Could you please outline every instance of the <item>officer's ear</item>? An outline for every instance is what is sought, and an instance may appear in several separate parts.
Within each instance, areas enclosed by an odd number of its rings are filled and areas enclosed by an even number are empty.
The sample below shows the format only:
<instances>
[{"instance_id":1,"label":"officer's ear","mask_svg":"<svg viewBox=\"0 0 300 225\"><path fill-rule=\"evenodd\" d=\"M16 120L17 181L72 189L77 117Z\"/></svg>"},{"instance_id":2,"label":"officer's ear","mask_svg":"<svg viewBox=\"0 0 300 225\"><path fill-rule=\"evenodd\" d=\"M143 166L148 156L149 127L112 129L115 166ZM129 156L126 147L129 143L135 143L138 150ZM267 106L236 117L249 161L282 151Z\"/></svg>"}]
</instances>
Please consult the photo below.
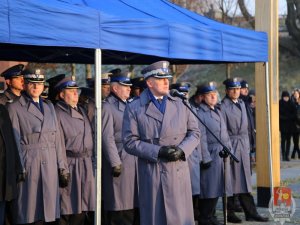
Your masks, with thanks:
<instances>
[{"instance_id":1,"label":"officer's ear","mask_svg":"<svg viewBox=\"0 0 300 225\"><path fill-rule=\"evenodd\" d=\"M63 91L62 90L59 94L59 98L63 100L65 99L65 92Z\"/></svg>"},{"instance_id":2,"label":"officer's ear","mask_svg":"<svg viewBox=\"0 0 300 225\"><path fill-rule=\"evenodd\" d=\"M5 79L6 85L9 86L11 85L11 79Z\"/></svg>"}]
</instances>

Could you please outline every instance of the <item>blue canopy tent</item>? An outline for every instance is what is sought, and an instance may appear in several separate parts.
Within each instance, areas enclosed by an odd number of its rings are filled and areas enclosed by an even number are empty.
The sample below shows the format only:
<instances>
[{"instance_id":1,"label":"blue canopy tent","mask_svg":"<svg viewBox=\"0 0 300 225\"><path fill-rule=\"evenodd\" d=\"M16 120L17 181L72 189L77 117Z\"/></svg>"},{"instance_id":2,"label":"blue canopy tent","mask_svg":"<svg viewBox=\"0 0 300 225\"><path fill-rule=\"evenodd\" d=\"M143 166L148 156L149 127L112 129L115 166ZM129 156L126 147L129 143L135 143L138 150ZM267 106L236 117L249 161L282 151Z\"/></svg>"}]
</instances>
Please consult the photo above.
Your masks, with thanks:
<instances>
[{"instance_id":1,"label":"blue canopy tent","mask_svg":"<svg viewBox=\"0 0 300 225\"><path fill-rule=\"evenodd\" d=\"M208 63L225 62L262 62L267 61L268 52L267 35L264 33L235 27L220 23L204 17L173 4L166 0L75 0L0 0L0 60L22 60L44 62L71 62L94 63L94 49L102 49L103 63L144 64L159 59L166 58L175 63L195 63L204 62Z\"/></svg>"},{"instance_id":2,"label":"blue canopy tent","mask_svg":"<svg viewBox=\"0 0 300 225\"><path fill-rule=\"evenodd\" d=\"M162 59L166 59L174 64L244 62L268 62L268 41L266 33L253 31L223 24L204 17L173 4L166 0L0 0L0 60L28 61L37 62L82 63L96 63L96 101L97 115L101 114L101 98L99 89L101 85L101 64L147 64ZM101 173L97 173L97 193L101 193ZM100 126L97 126L96 139L99 148L101 141ZM100 211L98 207L96 215L96 224L100 224ZM101 151L99 151L100 157L97 157L97 166L101 169ZM101 124L101 120L98 116L95 124ZM97 206L102 205L100 200L97 196Z\"/></svg>"}]
</instances>

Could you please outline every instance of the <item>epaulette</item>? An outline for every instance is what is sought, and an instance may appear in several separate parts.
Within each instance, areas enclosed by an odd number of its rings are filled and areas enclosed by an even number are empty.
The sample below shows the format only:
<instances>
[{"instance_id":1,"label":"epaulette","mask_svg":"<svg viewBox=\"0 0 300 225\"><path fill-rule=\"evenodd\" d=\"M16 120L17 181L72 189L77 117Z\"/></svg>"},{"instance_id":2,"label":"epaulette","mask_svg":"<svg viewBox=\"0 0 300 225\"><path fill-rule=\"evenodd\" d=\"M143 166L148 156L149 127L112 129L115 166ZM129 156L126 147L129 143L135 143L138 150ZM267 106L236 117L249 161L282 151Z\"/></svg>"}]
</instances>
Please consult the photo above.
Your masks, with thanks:
<instances>
[{"instance_id":1,"label":"epaulette","mask_svg":"<svg viewBox=\"0 0 300 225\"><path fill-rule=\"evenodd\" d=\"M128 103L130 103L134 101L139 99L141 97L137 96L134 96L136 97L133 97L127 100Z\"/></svg>"}]
</instances>

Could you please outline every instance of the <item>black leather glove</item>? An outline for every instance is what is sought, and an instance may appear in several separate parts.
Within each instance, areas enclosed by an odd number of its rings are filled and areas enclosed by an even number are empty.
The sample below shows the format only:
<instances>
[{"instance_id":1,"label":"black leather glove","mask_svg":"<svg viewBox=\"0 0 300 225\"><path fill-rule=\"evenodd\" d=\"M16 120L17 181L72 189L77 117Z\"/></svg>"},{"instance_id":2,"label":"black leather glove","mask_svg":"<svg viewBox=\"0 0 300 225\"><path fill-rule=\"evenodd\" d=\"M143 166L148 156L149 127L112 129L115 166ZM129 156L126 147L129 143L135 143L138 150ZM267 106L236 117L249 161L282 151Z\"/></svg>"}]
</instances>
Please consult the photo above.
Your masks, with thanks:
<instances>
[{"instance_id":1,"label":"black leather glove","mask_svg":"<svg viewBox=\"0 0 300 225\"><path fill-rule=\"evenodd\" d=\"M200 164L200 168L203 170L207 169L211 167L211 161L207 162L204 162L206 163L202 162Z\"/></svg>"},{"instance_id":2,"label":"black leather glove","mask_svg":"<svg viewBox=\"0 0 300 225\"><path fill-rule=\"evenodd\" d=\"M17 174L17 182L19 183L20 182L24 182L26 180L27 174L25 171L24 172Z\"/></svg>"},{"instance_id":3,"label":"black leather glove","mask_svg":"<svg viewBox=\"0 0 300 225\"><path fill-rule=\"evenodd\" d=\"M113 177L119 177L121 174L122 169L121 165L116 166L112 167L112 173Z\"/></svg>"},{"instance_id":4,"label":"black leather glove","mask_svg":"<svg viewBox=\"0 0 300 225\"><path fill-rule=\"evenodd\" d=\"M179 147L175 147L176 151L174 154L176 159L175 161L180 160L186 161L185 155L184 151L180 148Z\"/></svg>"},{"instance_id":5,"label":"black leather glove","mask_svg":"<svg viewBox=\"0 0 300 225\"><path fill-rule=\"evenodd\" d=\"M63 188L67 187L70 181L70 173L65 173L64 171L66 170L62 169L60 169L58 170L59 180L59 185L62 189Z\"/></svg>"},{"instance_id":6,"label":"black leather glove","mask_svg":"<svg viewBox=\"0 0 300 225\"><path fill-rule=\"evenodd\" d=\"M164 159L168 161L174 161L181 160L179 159L185 160L185 156L183 151L179 148L174 146L164 146L160 148L158 155L158 157Z\"/></svg>"}]
</instances>

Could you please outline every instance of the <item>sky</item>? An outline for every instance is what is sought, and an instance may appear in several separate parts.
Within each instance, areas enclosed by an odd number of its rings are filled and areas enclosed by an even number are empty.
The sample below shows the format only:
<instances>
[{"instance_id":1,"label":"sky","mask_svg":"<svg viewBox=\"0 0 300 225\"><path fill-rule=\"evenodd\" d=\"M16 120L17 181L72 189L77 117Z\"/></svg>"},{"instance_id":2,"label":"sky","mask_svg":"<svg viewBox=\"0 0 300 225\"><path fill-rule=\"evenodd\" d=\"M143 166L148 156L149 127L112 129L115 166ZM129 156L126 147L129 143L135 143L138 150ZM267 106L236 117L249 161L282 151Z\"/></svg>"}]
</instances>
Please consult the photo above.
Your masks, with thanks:
<instances>
[{"instance_id":1,"label":"sky","mask_svg":"<svg viewBox=\"0 0 300 225\"><path fill-rule=\"evenodd\" d=\"M278 6L279 10L278 8L279 15L286 15L287 13L287 5L286 1L288 0L278 0ZM252 15L254 15L255 7L255 0L245 0L245 2L249 7L249 11L250 11ZM262 1L264 0L260 0Z\"/></svg>"}]
</instances>

